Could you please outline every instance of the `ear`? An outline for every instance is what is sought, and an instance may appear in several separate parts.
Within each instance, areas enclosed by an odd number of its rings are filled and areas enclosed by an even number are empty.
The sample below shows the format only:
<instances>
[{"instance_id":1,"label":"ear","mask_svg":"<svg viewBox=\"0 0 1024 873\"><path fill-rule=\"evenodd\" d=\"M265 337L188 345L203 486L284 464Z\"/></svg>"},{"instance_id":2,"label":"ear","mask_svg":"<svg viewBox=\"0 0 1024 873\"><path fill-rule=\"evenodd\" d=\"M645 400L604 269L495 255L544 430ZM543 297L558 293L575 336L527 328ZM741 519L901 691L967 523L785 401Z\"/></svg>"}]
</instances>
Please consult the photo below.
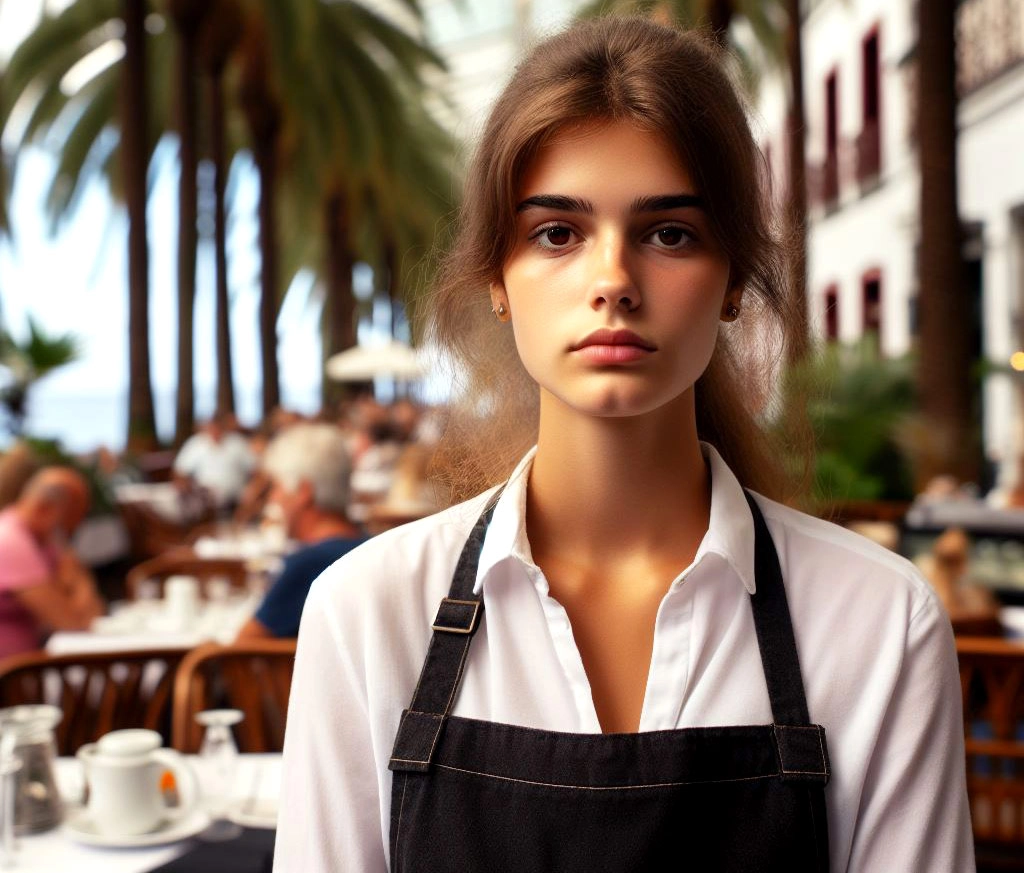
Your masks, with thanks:
<instances>
[{"instance_id":1,"label":"ear","mask_svg":"<svg viewBox=\"0 0 1024 873\"><path fill-rule=\"evenodd\" d=\"M727 292L724 298L720 314L720 320L727 322L731 322L737 319L742 308L742 289L734 289L730 288Z\"/></svg>"},{"instance_id":2,"label":"ear","mask_svg":"<svg viewBox=\"0 0 1024 873\"><path fill-rule=\"evenodd\" d=\"M299 484L296 490L296 503L303 507L314 505L314 492L313 485L307 480L302 480Z\"/></svg>"},{"instance_id":3,"label":"ear","mask_svg":"<svg viewBox=\"0 0 1024 873\"><path fill-rule=\"evenodd\" d=\"M489 286L492 310L500 322L507 322L510 317L510 309L506 292L503 283L496 281L492 281Z\"/></svg>"}]
</instances>

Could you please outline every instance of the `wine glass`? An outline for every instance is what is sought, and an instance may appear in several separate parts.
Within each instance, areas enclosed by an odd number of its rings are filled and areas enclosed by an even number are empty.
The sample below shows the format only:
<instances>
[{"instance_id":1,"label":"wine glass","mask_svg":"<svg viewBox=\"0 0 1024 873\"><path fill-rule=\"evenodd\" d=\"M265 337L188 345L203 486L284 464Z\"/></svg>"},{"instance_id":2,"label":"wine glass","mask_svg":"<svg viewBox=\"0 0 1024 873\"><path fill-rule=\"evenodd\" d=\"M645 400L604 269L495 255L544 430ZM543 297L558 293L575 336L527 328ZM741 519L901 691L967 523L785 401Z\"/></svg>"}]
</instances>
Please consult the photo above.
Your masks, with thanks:
<instances>
[{"instance_id":1,"label":"wine glass","mask_svg":"<svg viewBox=\"0 0 1024 873\"><path fill-rule=\"evenodd\" d=\"M200 835L203 839L217 841L235 838L242 833L241 826L227 819L226 815L232 799L232 793L237 771L238 749L230 727L244 720L243 712L236 709L215 709L198 712L195 717L197 722L206 728L199 752L200 775L206 809L211 818L211 825Z\"/></svg>"}]
</instances>

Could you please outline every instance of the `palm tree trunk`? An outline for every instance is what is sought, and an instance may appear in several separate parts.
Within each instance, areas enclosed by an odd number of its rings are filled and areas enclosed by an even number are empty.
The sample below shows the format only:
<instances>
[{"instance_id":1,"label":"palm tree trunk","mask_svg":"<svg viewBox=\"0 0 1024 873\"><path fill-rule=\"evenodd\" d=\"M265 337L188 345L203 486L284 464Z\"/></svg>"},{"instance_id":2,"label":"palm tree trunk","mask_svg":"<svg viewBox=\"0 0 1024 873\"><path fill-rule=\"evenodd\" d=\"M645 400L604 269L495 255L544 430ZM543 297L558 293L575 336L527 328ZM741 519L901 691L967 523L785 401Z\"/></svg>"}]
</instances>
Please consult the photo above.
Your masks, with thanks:
<instances>
[{"instance_id":1,"label":"palm tree trunk","mask_svg":"<svg viewBox=\"0 0 1024 873\"><path fill-rule=\"evenodd\" d=\"M335 189L325 198L323 216L324 238L327 263L327 284L324 311L324 317L327 321L325 359L356 345L355 304L352 282L352 273L354 261L351 251L348 204L343 190ZM339 392L337 384L323 379L322 396L325 407L330 407L337 398Z\"/></svg>"},{"instance_id":2,"label":"palm tree trunk","mask_svg":"<svg viewBox=\"0 0 1024 873\"><path fill-rule=\"evenodd\" d=\"M157 444L150 370L148 304L148 253L146 229L147 113L145 38L144 20L146 13L145 0L124 0L125 44L122 89L122 125L120 146L124 187L129 225L128 246L129 294L129 405L127 443L128 450L136 452L151 450Z\"/></svg>"},{"instance_id":3,"label":"palm tree trunk","mask_svg":"<svg viewBox=\"0 0 1024 873\"><path fill-rule=\"evenodd\" d=\"M280 404L279 375L277 356L276 318L278 299L276 209L275 189L277 178L278 143L281 127L281 111L278 101L271 88L268 37L264 24L258 16L247 18L241 46L242 68L239 89L239 101L248 121L254 157L260 179L259 222L259 243L261 254L260 298L258 323L261 346L262 380L262 412L265 419Z\"/></svg>"},{"instance_id":4,"label":"palm tree trunk","mask_svg":"<svg viewBox=\"0 0 1024 873\"><path fill-rule=\"evenodd\" d=\"M217 413L234 413L235 405L231 351L230 320L230 307L227 270L225 189L226 185L225 130L225 114L223 84L223 69L210 76L209 101L211 148L211 156L214 172L215 259L216 289Z\"/></svg>"},{"instance_id":5,"label":"palm tree trunk","mask_svg":"<svg viewBox=\"0 0 1024 873\"><path fill-rule=\"evenodd\" d=\"M277 170L276 161L276 135L273 140L256 143L254 149L260 179L259 222L259 243L261 254L260 298L258 323L261 346L262 382L262 412L265 419L280 405L279 374L277 355L276 318L278 296L277 279L277 260L276 203L275 190Z\"/></svg>"},{"instance_id":6,"label":"palm tree trunk","mask_svg":"<svg viewBox=\"0 0 1024 873\"><path fill-rule=\"evenodd\" d=\"M213 168L215 269L216 279L216 342L217 378L216 409L218 413L235 413L235 402L231 348L230 313L226 243L227 230L225 196L227 166L226 143L226 113L224 89L224 75L227 62L237 48L242 35L244 16L238 0L214 0L208 4L200 30L198 44L200 60L208 81L208 117L210 141L210 158Z\"/></svg>"},{"instance_id":7,"label":"palm tree trunk","mask_svg":"<svg viewBox=\"0 0 1024 873\"><path fill-rule=\"evenodd\" d=\"M786 0L788 18L786 40L787 59L790 78L790 101L787 116L789 151L788 158L789 189L787 193L786 218L792 247L790 269L790 295L793 320L787 357L790 363L796 363L806 355L809 343L806 282L807 242L807 208L804 99L800 0Z\"/></svg>"},{"instance_id":8,"label":"palm tree trunk","mask_svg":"<svg viewBox=\"0 0 1024 873\"><path fill-rule=\"evenodd\" d=\"M177 28L177 115L180 159L178 249L178 358L175 433L175 446L179 448L194 430L194 378L193 343L197 234L197 131L196 46L199 11L186 8L188 3L172 4L172 12ZM181 14L173 12L176 4Z\"/></svg>"},{"instance_id":9,"label":"palm tree trunk","mask_svg":"<svg viewBox=\"0 0 1024 873\"><path fill-rule=\"evenodd\" d=\"M922 414L938 448L938 455L931 459L934 468L919 472L919 479L946 472L966 481L976 481L978 473L977 447L972 425L972 402L970 334L971 308L962 253L962 236L957 199L956 78L955 41L956 0L930 0L918 4L919 16L917 127L919 135L921 186L920 190L919 337L919 394Z\"/></svg>"}]
</instances>

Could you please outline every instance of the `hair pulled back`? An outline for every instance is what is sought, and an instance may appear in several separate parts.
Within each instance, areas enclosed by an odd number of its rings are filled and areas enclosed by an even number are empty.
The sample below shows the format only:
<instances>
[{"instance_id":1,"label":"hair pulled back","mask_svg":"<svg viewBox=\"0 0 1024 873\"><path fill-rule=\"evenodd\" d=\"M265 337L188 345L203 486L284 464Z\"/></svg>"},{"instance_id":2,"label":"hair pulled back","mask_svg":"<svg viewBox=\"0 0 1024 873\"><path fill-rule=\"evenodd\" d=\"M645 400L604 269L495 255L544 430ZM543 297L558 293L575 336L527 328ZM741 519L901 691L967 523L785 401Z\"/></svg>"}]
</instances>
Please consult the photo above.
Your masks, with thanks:
<instances>
[{"instance_id":1,"label":"hair pulled back","mask_svg":"<svg viewBox=\"0 0 1024 873\"><path fill-rule=\"evenodd\" d=\"M681 32L638 18L605 18L576 24L538 45L523 59L494 106L468 171L454 244L443 261L427 305L427 336L447 354L458 399L438 459L439 470L450 480L453 500L463 499L506 478L522 454L536 440L539 390L518 359L512 331L491 314L489 283L499 280L514 244L515 206L524 173L542 145L561 129L595 121L626 122L662 135L676 150L704 200L711 226L730 262L730 284L744 287L744 317L721 331L710 364L696 386L698 436L714 445L745 486L784 500L785 476L756 418L766 402L770 357L780 352L789 320L782 251L773 231L763 162L749 129L745 111L711 41L696 33ZM750 341L733 347L737 333Z\"/></svg>"}]
</instances>

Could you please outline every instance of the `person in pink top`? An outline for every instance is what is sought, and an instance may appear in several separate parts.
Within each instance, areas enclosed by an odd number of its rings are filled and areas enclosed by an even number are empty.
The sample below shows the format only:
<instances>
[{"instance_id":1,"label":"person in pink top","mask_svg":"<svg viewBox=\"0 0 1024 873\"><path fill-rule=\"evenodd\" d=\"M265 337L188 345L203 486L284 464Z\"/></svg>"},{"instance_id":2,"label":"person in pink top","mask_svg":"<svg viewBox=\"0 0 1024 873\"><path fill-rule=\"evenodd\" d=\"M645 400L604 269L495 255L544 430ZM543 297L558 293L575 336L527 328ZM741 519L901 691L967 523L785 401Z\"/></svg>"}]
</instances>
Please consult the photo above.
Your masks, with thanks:
<instances>
[{"instance_id":1,"label":"person in pink top","mask_svg":"<svg viewBox=\"0 0 1024 873\"><path fill-rule=\"evenodd\" d=\"M14 504L0 513L0 658L38 648L46 630L84 630L104 609L93 580L68 545L69 538L82 520L89 506L88 488L80 474L67 467L48 467L33 475Z\"/></svg>"}]
</instances>

